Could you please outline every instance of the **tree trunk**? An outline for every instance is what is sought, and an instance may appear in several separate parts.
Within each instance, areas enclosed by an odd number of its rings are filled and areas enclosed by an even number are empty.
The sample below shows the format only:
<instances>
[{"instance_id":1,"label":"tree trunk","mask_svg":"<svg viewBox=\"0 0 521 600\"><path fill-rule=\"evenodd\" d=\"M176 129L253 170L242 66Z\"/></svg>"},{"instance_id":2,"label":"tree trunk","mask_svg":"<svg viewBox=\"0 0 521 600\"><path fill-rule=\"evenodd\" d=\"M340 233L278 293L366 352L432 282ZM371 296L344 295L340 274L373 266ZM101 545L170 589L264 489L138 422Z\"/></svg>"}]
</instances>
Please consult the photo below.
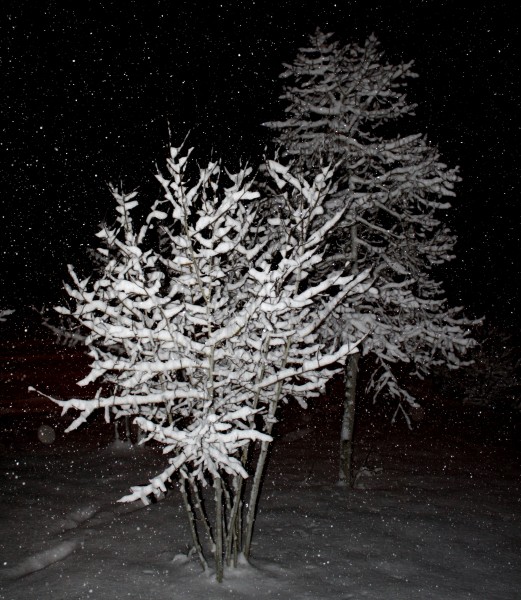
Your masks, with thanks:
<instances>
[{"instance_id":1,"label":"tree trunk","mask_svg":"<svg viewBox=\"0 0 521 600\"><path fill-rule=\"evenodd\" d=\"M345 390L344 394L343 413L341 433L340 466L339 481L340 485L353 486L353 469L352 462L354 442L355 411L356 407L356 391L358 372L359 352L349 356L346 362L344 373L344 382Z\"/></svg>"},{"instance_id":2,"label":"tree trunk","mask_svg":"<svg viewBox=\"0 0 521 600\"><path fill-rule=\"evenodd\" d=\"M256 515L257 504L263 475L269 448L270 442L263 441L261 444L261 449L256 468L251 490L246 521L245 539L243 545L243 552L246 559L249 560L253 531Z\"/></svg>"},{"instance_id":3,"label":"tree trunk","mask_svg":"<svg viewBox=\"0 0 521 600\"><path fill-rule=\"evenodd\" d=\"M191 503L186 488L186 478L182 475L179 479L179 486L188 520L194 548L201 563L203 570L206 571L208 567L199 539L198 535Z\"/></svg>"},{"instance_id":4,"label":"tree trunk","mask_svg":"<svg viewBox=\"0 0 521 600\"><path fill-rule=\"evenodd\" d=\"M243 480L241 476L236 476L233 483L234 495L234 499L232 508L230 512L230 516L227 531L225 553L227 565L230 566L233 559L233 566L237 567L237 556L242 534L242 502ZM246 461L246 455L244 451L242 463L244 465Z\"/></svg>"},{"instance_id":5,"label":"tree trunk","mask_svg":"<svg viewBox=\"0 0 521 600\"><path fill-rule=\"evenodd\" d=\"M220 477L216 477L214 482L216 511L215 520L216 524L215 529L215 543L214 550L216 574L217 583L221 583L223 579L223 539L224 535L223 528L223 498L222 481Z\"/></svg>"},{"instance_id":6,"label":"tree trunk","mask_svg":"<svg viewBox=\"0 0 521 600\"><path fill-rule=\"evenodd\" d=\"M257 508L261 485L267 458L271 442L262 441L260 453L257 461L255 473L252 484L249 503L246 518L246 525L245 536L242 549L245 559L249 560L250 553ZM265 432L269 435L272 433L275 413L276 413L281 392L282 386L278 383L274 401L271 401L269 412L269 419L267 423Z\"/></svg>"},{"instance_id":7,"label":"tree trunk","mask_svg":"<svg viewBox=\"0 0 521 600\"><path fill-rule=\"evenodd\" d=\"M261 444L261 450L257 463L255 473L253 480L248 509L246 517L246 526L245 537L243 545L243 554L248 561L251 550L251 545L256 514L262 479L270 446L270 442L263 441ZM272 432L275 416L279 403L282 391L282 383L280 380L277 384L274 397L270 402L265 432L270 436ZM291 342L291 338L286 339L285 353L282 368L286 368Z\"/></svg>"}]
</instances>

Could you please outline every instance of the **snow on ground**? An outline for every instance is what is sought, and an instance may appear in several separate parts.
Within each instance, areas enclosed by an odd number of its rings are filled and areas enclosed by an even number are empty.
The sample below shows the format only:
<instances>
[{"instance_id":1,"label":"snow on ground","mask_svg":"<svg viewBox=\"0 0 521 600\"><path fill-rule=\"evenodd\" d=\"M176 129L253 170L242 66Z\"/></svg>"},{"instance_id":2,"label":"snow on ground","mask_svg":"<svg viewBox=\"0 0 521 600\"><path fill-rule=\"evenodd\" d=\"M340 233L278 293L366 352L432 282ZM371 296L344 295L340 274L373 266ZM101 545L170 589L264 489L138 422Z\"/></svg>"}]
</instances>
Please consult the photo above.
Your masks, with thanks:
<instances>
[{"instance_id":1,"label":"snow on ground","mask_svg":"<svg viewBox=\"0 0 521 600\"><path fill-rule=\"evenodd\" d=\"M502 472L494 470L494 456L488 459L468 442L466 456L456 444L448 454L443 445L451 440L447 435L436 446L414 449L418 439L393 435L386 438L388 446L375 449L354 491L335 486L334 439L323 431L315 431L307 425L301 438L293 430L283 434L275 447L263 493L251 564L228 573L222 586L200 571L198 562L186 558L189 536L179 496L174 489L163 500L150 506L117 504L116 500L133 484L145 482L163 458L151 449L133 450L118 445L99 448L70 436L72 447L31 445L23 450L8 449L1 458L3 481L0 491L0 599L122 599L193 600L198 598L313 599L462 599L507 600L521 597L521 555L519 475L514 466L502 465ZM443 451L452 462L439 460Z\"/></svg>"},{"instance_id":2,"label":"snow on ground","mask_svg":"<svg viewBox=\"0 0 521 600\"><path fill-rule=\"evenodd\" d=\"M357 465L364 466L354 491L335 486L339 406L332 401L305 413L298 409L279 429L261 499L251 564L227 572L223 585L201 571L197 560L187 558L189 535L179 493L172 489L163 500L151 506L118 504L117 499L128 492L129 486L146 482L163 462L162 455L149 448L135 450L121 444L111 444L112 429L96 421L91 428L64 435L64 423L56 413L0 414L2 438L0 449L0 600L117 600L121 599L188 600L206 599L391 600L513 600L521 597L520 464L515 446L499 441L492 431L486 436L456 427L455 421L447 431L422 424L409 434L401 424L388 428L388 423L361 438ZM56 431L56 440L47 444L38 441L38 429L43 423ZM370 432L364 421L360 429Z\"/></svg>"}]
</instances>

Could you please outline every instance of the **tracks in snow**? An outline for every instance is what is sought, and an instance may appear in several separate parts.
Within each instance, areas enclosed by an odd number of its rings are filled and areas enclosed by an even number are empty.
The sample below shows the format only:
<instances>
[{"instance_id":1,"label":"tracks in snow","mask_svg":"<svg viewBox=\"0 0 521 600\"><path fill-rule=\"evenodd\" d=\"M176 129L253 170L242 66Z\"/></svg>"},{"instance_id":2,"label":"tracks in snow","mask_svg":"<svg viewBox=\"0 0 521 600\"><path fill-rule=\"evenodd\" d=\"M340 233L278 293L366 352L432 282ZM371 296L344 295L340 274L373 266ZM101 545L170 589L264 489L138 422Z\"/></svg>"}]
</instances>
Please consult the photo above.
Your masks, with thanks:
<instances>
[{"instance_id":1,"label":"tracks in snow","mask_svg":"<svg viewBox=\"0 0 521 600\"><path fill-rule=\"evenodd\" d=\"M56 536L67 536L68 539L56 542L46 549L31 555L14 565L0 570L0 579L9 580L18 579L39 571L66 559L78 549L82 548L86 535L90 532L91 536L94 532L94 528L107 523L119 516L124 516L144 507L143 505L136 503L131 505L111 504L104 507L97 507L91 504L78 507L62 517L52 534ZM73 536L69 535L74 531Z\"/></svg>"}]
</instances>

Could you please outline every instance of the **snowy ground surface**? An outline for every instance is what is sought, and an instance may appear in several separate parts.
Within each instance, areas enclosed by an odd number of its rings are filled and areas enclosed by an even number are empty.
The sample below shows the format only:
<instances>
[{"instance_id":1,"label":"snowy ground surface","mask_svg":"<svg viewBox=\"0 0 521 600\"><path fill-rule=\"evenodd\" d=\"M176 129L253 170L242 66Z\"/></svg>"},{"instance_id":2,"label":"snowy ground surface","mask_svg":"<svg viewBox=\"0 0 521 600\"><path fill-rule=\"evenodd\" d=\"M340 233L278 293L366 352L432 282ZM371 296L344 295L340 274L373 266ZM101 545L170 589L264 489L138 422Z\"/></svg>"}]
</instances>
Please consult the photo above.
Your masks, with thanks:
<instances>
[{"instance_id":1,"label":"snowy ground surface","mask_svg":"<svg viewBox=\"0 0 521 600\"><path fill-rule=\"evenodd\" d=\"M64 421L45 404L33 404L14 393L28 384L60 386L82 362L74 352L57 353L51 348L42 353L26 350L26 360L3 356L5 394L1 401L0 570L0 600L116 600L125 598L162 600L231 599L306 599L451 600L455 599L511 600L521 598L520 467L514 429L482 421L479 428L449 416L431 425L428 417L410 433L400 423L390 428L387 420L371 426L366 414L360 421L361 439L356 462L363 467L354 491L335 486L339 408L338 389L308 412L296 411L278 429L261 501L251 563L227 572L223 585L201 572L197 561L186 558L189 536L179 494L173 489L164 500L150 506L117 504L116 500L127 492L130 485L147 482L164 459L152 449L137 450L111 443L112 430L95 421L91 428L64 435ZM44 423L56 431L56 440L49 444L38 442L38 428Z\"/></svg>"}]
</instances>

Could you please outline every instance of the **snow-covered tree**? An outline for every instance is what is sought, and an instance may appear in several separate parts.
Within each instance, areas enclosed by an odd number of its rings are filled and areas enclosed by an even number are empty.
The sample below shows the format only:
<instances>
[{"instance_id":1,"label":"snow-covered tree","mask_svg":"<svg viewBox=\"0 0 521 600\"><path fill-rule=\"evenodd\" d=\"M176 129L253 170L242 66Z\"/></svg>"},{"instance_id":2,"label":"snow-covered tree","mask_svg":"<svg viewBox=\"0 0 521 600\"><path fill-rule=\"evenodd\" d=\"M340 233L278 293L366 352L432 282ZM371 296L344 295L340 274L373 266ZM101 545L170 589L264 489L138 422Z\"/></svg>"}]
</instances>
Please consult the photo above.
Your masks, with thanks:
<instances>
[{"instance_id":1,"label":"snow-covered tree","mask_svg":"<svg viewBox=\"0 0 521 600\"><path fill-rule=\"evenodd\" d=\"M476 332L477 345L469 352L472 363L456 371L448 372L443 366L435 371L437 385L445 396L463 403L480 407L489 407L499 411L521 410L520 392L521 388L521 353L512 333L498 326L486 324Z\"/></svg>"},{"instance_id":2,"label":"snow-covered tree","mask_svg":"<svg viewBox=\"0 0 521 600\"><path fill-rule=\"evenodd\" d=\"M130 416L149 439L159 443L168 457L165 469L121 499L123 503L163 495L170 480L177 479L189 520L194 549L205 569L207 565L205 548L213 551L217 580L222 580L224 563L235 563L240 552L249 557L260 486L278 406L290 398L302 401L319 393L346 356L357 351L355 343L320 342L317 334L322 323L349 295L356 296L365 290L366 273L342 275L343 267L307 285L308 275L321 260L321 239L337 224L338 215L317 225L316 215L321 213L332 184L332 170L325 168L310 180L292 177L287 168L272 160L267 169L279 189L278 202L287 202L286 224L277 240L267 233L281 223L276 216L265 222L259 219L259 207L266 202L253 187L250 168L228 175L228 188L220 165L214 161L190 178L190 153L172 147L166 173L157 176L165 195L156 201L140 227L135 226L132 215L138 204L137 195L112 188L118 215L114 227L103 227L98 236L105 245L98 250L108 261L100 274L83 279L70 267L73 284L65 286L74 306L58 308L59 312L78 321L89 332L86 341L92 361L90 373L78 385L101 383L95 399L54 400L66 411L73 408L80 413L68 428L69 432L85 422L94 411L105 410L106 419ZM245 502L248 452L253 443L260 444L246 506ZM203 502L208 486L214 487L215 517L210 523ZM291 236L296 226L306 231L297 239ZM205 546L198 525L209 539Z\"/></svg>"},{"instance_id":3,"label":"snow-covered tree","mask_svg":"<svg viewBox=\"0 0 521 600\"><path fill-rule=\"evenodd\" d=\"M391 64L385 61L376 38L371 35L363 46L354 43L343 46L332 39L333 34L317 31L310 38L310 47L300 49L294 63L286 65L281 77L286 80L282 97L286 104L286 119L264 124L277 131L276 140L304 173L321 169L323 164L335 164L335 188L325 206L325 219L342 211L338 226L329 234L326 260L319 266L322 271L348 260L352 276L370 269L377 294L360 295L355 301L341 305L321 331L325 340L341 332L343 341L364 338L360 353L351 355L345 370L345 394L340 479L350 484L356 388L360 356L373 355L372 365L376 365L368 380L375 396L385 393L396 399L401 407L415 404L415 399L400 383L394 366L408 362L417 375L423 376L435 365L443 363L455 368L461 364L460 357L470 343L468 322L446 303L442 284L435 278L434 267L452 259L455 237L442 222L459 177L456 169L449 168L441 161L437 151L421 133L397 135L399 119L414 114L415 106L407 102L405 91L408 79L416 76L412 71L412 63Z\"/></svg>"}]
</instances>

